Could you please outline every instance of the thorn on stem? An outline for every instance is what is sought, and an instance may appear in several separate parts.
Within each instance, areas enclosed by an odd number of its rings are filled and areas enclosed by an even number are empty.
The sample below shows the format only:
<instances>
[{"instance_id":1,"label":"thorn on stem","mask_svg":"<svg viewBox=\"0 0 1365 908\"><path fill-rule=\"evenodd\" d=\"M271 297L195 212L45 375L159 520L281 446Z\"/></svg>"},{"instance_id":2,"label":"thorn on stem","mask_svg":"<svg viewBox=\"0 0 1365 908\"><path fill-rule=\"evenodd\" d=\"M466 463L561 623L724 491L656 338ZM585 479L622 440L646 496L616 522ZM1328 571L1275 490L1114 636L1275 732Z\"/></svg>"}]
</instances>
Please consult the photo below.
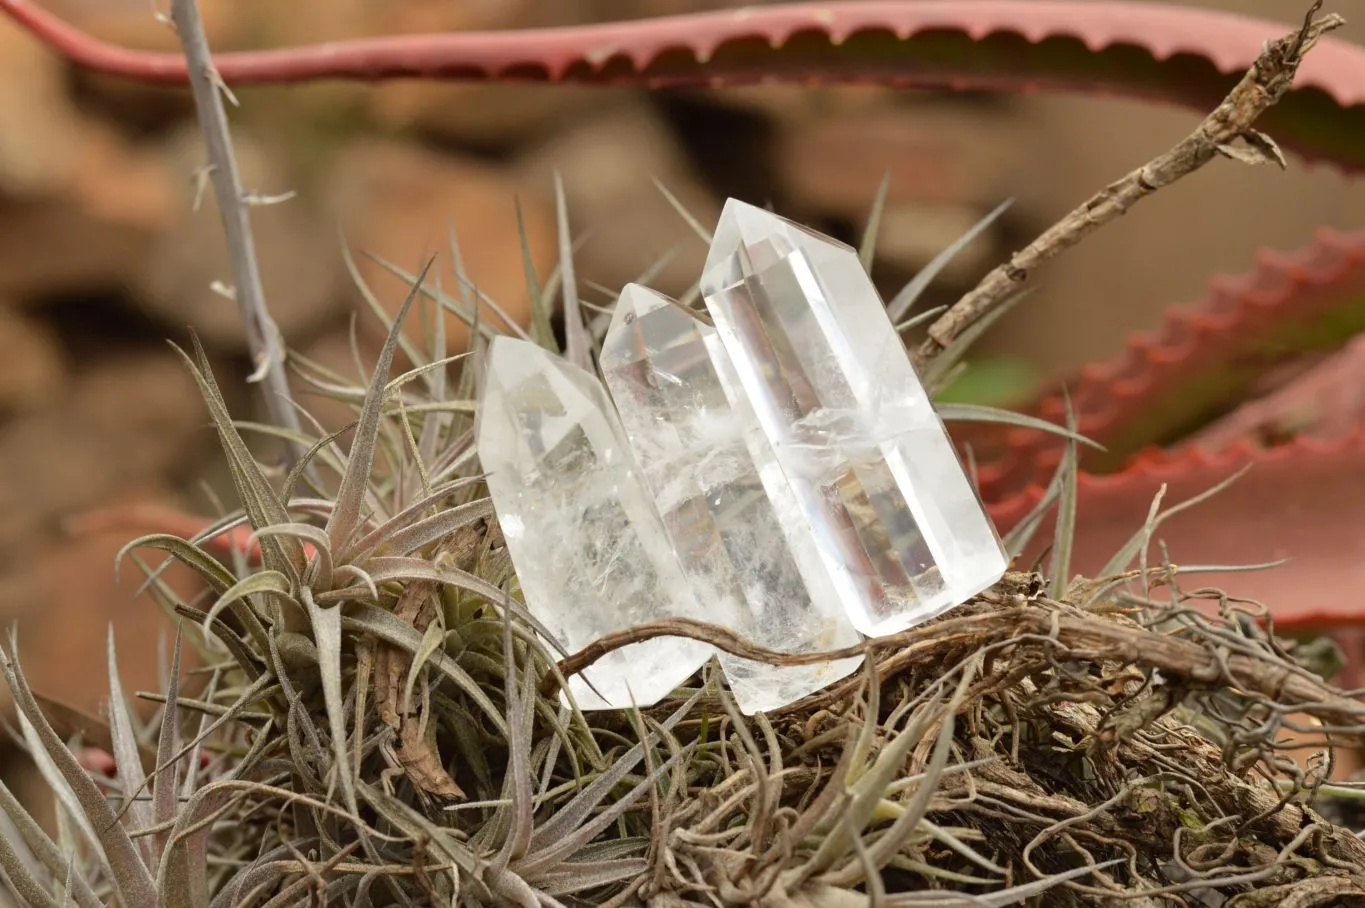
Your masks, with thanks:
<instances>
[{"instance_id":1,"label":"thorn on stem","mask_svg":"<svg viewBox=\"0 0 1365 908\"><path fill-rule=\"evenodd\" d=\"M280 204L291 200L297 196L297 192L293 189L288 191L272 195L253 192L246 193L242 198L243 203L251 207L265 207Z\"/></svg>"},{"instance_id":2,"label":"thorn on stem","mask_svg":"<svg viewBox=\"0 0 1365 908\"><path fill-rule=\"evenodd\" d=\"M180 34L171 15L160 10L157 4L156 0L150 0L150 4L153 19L158 23L168 28L174 34Z\"/></svg>"},{"instance_id":3,"label":"thorn on stem","mask_svg":"<svg viewBox=\"0 0 1365 908\"><path fill-rule=\"evenodd\" d=\"M229 104L235 108L241 107L235 95L220 74L216 68L210 67L205 70L207 78L218 91L220 91Z\"/></svg>"},{"instance_id":4,"label":"thorn on stem","mask_svg":"<svg viewBox=\"0 0 1365 908\"><path fill-rule=\"evenodd\" d=\"M264 380L269 373L272 365L273 356L270 351L266 351L260 356L255 358L256 365L254 371L247 378L247 383L258 383Z\"/></svg>"},{"instance_id":5,"label":"thorn on stem","mask_svg":"<svg viewBox=\"0 0 1365 908\"><path fill-rule=\"evenodd\" d=\"M201 209L203 199L210 185L210 179L216 166L210 163L202 166L196 170L194 175L195 187L195 193L192 205L192 211L196 213Z\"/></svg>"}]
</instances>

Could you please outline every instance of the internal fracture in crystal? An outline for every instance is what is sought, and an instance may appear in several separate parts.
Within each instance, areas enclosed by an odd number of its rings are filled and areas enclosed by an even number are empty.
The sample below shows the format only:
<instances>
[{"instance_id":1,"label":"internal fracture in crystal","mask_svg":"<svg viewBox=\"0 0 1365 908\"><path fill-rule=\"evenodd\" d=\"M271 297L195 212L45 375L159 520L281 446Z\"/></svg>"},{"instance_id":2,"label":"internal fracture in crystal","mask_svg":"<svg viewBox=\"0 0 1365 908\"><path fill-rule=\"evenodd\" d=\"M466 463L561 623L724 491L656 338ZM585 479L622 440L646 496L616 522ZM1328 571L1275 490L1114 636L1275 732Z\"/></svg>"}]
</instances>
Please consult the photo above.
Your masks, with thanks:
<instances>
[{"instance_id":1,"label":"internal fracture in crystal","mask_svg":"<svg viewBox=\"0 0 1365 908\"><path fill-rule=\"evenodd\" d=\"M740 387L716 332L658 293L634 283L623 289L602 347L600 366L648 490L652 493L681 565L711 622L727 626L763 647L793 653L828 651L855 644L862 638L849 620L822 562L811 530ZM776 709L822 688L857 669L861 657L800 666L772 666L719 652L718 659L741 709L745 714Z\"/></svg>"},{"instance_id":2,"label":"internal fracture in crystal","mask_svg":"<svg viewBox=\"0 0 1365 908\"><path fill-rule=\"evenodd\" d=\"M478 414L476 445L492 499L529 610L567 651L573 652L612 632L676 615L708 621L680 568L650 494L643 483L601 383L596 377L533 343L500 336L491 343ZM569 681L574 700L585 710L655 704L699 669L713 653L711 646L683 638L664 637L630 645L612 652ZM600 699L584 682L584 676L601 695Z\"/></svg>"},{"instance_id":3,"label":"internal fracture in crystal","mask_svg":"<svg viewBox=\"0 0 1365 908\"><path fill-rule=\"evenodd\" d=\"M756 207L732 199L727 202L712 242L700 288L730 364L818 547L819 556L854 626L871 637L894 633L924 621L964 601L1000 579L1008 558L908 357L876 290L852 248Z\"/></svg>"}]
</instances>

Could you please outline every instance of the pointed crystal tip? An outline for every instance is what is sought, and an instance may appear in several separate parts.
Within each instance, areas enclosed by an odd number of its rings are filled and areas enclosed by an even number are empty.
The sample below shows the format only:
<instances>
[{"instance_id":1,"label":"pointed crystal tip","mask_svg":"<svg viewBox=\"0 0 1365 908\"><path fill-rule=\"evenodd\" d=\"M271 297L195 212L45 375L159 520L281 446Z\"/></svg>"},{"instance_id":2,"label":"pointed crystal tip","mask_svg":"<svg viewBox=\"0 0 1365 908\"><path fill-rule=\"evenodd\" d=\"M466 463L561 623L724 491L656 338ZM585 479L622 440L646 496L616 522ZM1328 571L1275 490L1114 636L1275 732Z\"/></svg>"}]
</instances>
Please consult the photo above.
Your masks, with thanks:
<instances>
[{"instance_id":1,"label":"pointed crystal tip","mask_svg":"<svg viewBox=\"0 0 1365 908\"><path fill-rule=\"evenodd\" d=\"M841 242L758 206L730 197L725 203L711 241L703 270L702 289L705 294L733 282L733 260L737 254L742 254L755 270L762 270L798 248L815 245L834 251L846 251L856 259L856 251Z\"/></svg>"},{"instance_id":2,"label":"pointed crystal tip","mask_svg":"<svg viewBox=\"0 0 1365 908\"><path fill-rule=\"evenodd\" d=\"M711 245L701 286L707 309L787 483L821 543L820 554L856 627L871 637L894 633L950 609L1000 579L1007 557L871 280L853 248L755 206L732 199L726 203Z\"/></svg>"},{"instance_id":3,"label":"pointed crystal tip","mask_svg":"<svg viewBox=\"0 0 1365 908\"><path fill-rule=\"evenodd\" d=\"M675 615L704 619L682 575L648 491L644 488L602 385L596 377L534 343L500 336L491 344L475 442L492 500L529 610L567 651L579 650L609 633ZM689 640L661 638L617 649L569 682L575 701L585 709L652 705L688 678L711 656L711 647Z\"/></svg>"}]
</instances>

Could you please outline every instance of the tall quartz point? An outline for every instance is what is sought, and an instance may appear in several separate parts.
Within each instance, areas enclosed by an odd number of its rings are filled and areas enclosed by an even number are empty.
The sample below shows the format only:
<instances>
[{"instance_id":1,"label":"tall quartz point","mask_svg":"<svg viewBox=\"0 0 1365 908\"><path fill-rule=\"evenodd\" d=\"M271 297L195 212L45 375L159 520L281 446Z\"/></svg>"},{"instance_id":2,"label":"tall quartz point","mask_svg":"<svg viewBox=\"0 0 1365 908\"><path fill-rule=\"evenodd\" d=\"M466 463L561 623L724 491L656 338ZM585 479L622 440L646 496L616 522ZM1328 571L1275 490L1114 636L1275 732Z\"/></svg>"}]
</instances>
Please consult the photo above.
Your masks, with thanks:
<instances>
[{"instance_id":1,"label":"tall quartz point","mask_svg":"<svg viewBox=\"0 0 1365 908\"><path fill-rule=\"evenodd\" d=\"M599 379L530 342L500 336L492 341L478 414L476 445L494 506L529 610L568 651L576 651L609 633L675 615L705 620L671 549L670 541L639 474ZM683 638L664 637L626 646L605 656L569 682L573 697L582 709L623 708L655 704L699 669L714 652L710 646ZM598 697L584 682L584 675L602 696Z\"/></svg>"},{"instance_id":2,"label":"tall quartz point","mask_svg":"<svg viewBox=\"0 0 1365 908\"><path fill-rule=\"evenodd\" d=\"M744 396L716 333L665 297L633 283L623 289L600 353L600 367L641 470L698 599L714 610L710 621L723 623L718 616L733 615L732 630L767 648L794 653L829 651L860 642L823 564L812 530ZM750 714L782 707L856 670L861 657L810 665L777 667L721 653L717 655L742 712Z\"/></svg>"},{"instance_id":3,"label":"tall quartz point","mask_svg":"<svg viewBox=\"0 0 1365 908\"><path fill-rule=\"evenodd\" d=\"M851 248L756 207L732 199L727 202L711 244L701 287L708 311L778 463L818 543L820 559L854 625L869 636L889 635L924 621L964 601L999 580L1009 561L868 275Z\"/></svg>"}]
</instances>

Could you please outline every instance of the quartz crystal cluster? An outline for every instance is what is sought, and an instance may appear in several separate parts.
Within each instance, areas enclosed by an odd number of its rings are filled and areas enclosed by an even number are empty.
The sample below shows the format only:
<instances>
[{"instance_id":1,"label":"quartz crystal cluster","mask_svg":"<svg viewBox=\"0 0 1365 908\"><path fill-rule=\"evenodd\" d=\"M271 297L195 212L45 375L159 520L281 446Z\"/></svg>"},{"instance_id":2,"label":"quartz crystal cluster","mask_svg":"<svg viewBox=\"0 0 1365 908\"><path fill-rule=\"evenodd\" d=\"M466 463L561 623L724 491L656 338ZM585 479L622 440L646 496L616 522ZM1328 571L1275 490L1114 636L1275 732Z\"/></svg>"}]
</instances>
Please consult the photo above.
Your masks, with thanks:
<instances>
[{"instance_id":1,"label":"quartz crystal cluster","mask_svg":"<svg viewBox=\"0 0 1365 908\"><path fill-rule=\"evenodd\" d=\"M733 198L724 208L701 279L706 321L653 290L632 283L622 291L598 361L603 381L531 342L499 337L492 344L478 412L477 448L527 606L564 648L575 651L611 632L675 615L721 625L768 649L795 654L828 652L916 625L970 598L1001 578L1008 558L875 290L852 248ZM689 639L668 637L618 648L569 682L574 701L585 710L654 704L715 655L744 713L777 709L856 671L861 657L779 666L742 659Z\"/></svg>"}]
</instances>

